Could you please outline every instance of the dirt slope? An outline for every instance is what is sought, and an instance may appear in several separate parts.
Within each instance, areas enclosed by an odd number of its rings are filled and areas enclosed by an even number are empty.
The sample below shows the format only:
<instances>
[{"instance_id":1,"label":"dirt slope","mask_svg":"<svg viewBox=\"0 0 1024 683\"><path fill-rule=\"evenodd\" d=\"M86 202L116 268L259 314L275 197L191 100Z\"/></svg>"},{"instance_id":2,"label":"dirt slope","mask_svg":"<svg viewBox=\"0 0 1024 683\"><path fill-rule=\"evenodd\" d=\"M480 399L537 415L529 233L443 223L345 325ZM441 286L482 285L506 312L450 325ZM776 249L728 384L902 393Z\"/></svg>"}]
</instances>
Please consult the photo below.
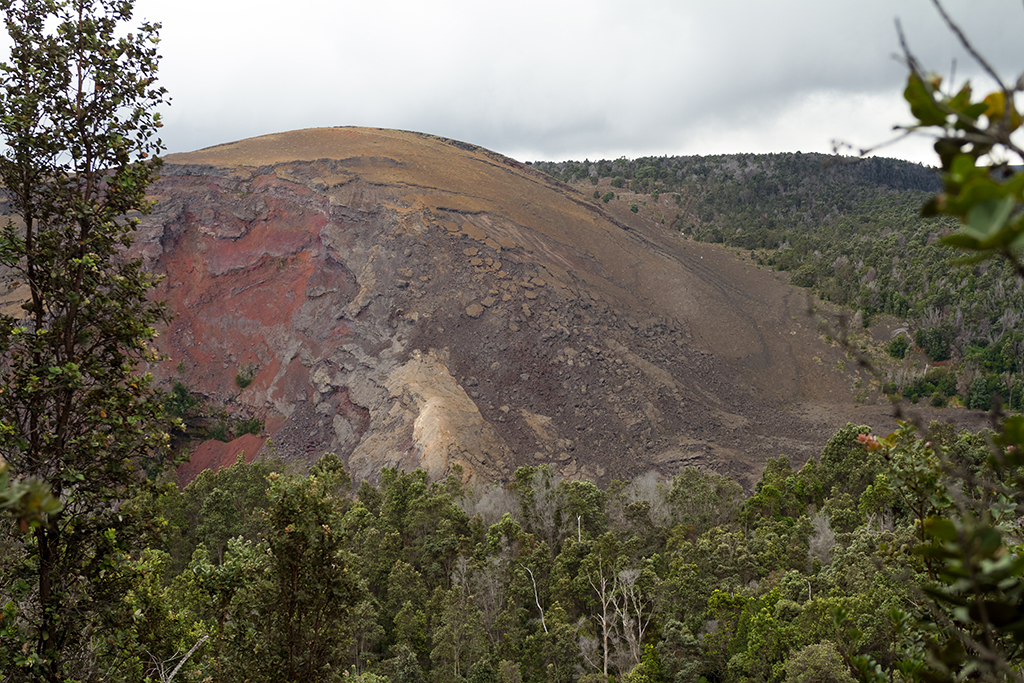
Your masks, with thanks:
<instances>
[{"instance_id":1,"label":"dirt slope","mask_svg":"<svg viewBox=\"0 0 1024 683\"><path fill-rule=\"evenodd\" d=\"M193 390L239 414L264 417L278 456L308 462L330 449L343 456L356 477L374 479L382 466L425 467L436 477L461 464L467 476L506 479L522 464L552 463L565 477L623 478L654 468L668 475L691 463L733 475L749 486L767 457L785 453L799 463L818 451L833 429L851 419L891 427L887 408L858 407L853 401L854 373L843 368L841 351L822 342L802 291L789 288L778 274L740 262L728 251L682 240L664 227L606 213L603 206L522 164L474 146L415 133L339 127L272 135L168 157L161 181L151 189L158 206L143 224L135 250L166 278L160 292L179 315L162 341L171 359L156 371L162 382L178 378ZM240 391L234 376L251 368L255 381ZM215 464L220 456L207 446L204 457Z\"/></svg>"}]
</instances>

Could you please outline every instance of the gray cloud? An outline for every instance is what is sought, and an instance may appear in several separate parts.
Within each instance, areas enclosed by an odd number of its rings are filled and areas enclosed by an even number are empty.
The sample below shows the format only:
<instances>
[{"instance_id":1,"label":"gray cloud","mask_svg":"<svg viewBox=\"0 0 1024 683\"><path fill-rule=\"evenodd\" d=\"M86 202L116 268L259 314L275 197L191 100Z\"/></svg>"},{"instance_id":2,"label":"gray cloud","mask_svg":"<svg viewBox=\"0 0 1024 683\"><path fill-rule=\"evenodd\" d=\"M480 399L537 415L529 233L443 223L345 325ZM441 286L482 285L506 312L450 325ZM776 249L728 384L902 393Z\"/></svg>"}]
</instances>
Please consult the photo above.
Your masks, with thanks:
<instances>
[{"instance_id":1,"label":"gray cloud","mask_svg":"<svg viewBox=\"0 0 1024 683\"><path fill-rule=\"evenodd\" d=\"M606 0L527 0L502 4L467 0L353 2L349 0L203 0L139 0L137 15L163 23L162 80L175 99L165 114L165 141L171 151L184 151L256 135L313 126L362 125L416 130L469 141L518 158L542 159L732 152L741 144L751 151L830 151L833 137L864 146L885 140L892 125L908 119L900 98L906 71L892 56L900 50L892 20L899 15L913 49L927 66L947 73L956 58L959 76L978 78L978 72L926 0L783 0L649 1L630 5ZM949 1L947 7L998 68L1014 80L1020 68L1018 42L1024 19L1019 3ZM931 161L925 142L890 149L881 153Z\"/></svg>"}]
</instances>

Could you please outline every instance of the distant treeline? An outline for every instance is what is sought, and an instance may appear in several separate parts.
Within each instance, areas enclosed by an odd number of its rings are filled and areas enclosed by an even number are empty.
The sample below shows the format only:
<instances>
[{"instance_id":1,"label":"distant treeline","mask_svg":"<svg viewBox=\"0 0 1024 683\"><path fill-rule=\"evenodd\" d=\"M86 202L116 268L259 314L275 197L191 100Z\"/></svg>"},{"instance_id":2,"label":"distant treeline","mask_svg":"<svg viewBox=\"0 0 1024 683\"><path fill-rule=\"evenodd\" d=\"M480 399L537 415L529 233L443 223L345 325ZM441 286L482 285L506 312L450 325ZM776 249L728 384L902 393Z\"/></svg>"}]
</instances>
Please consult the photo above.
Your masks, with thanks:
<instances>
[{"instance_id":1,"label":"distant treeline","mask_svg":"<svg viewBox=\"0 0 1024 683\"><path fill-rule=\"evenodd\" d=\"M690 183L712 180L717 176L724 176L735 182L754 185L749 189L752 194L798 194L807 199L813 198L815 192L807 192L806 183L825 184L839 184L845 187L883 187L900 192L914 190L933 194L941 190L941 181L935 170L921 165L898 160L873 157L862 158L797 153L778 154L738 154L734 155L654 157L593 161L533 162L532 166L567 183L595 178L621 178L629 183L629 189L638 193L675 192L685 188Z\"/></svg>"}]
</instances>

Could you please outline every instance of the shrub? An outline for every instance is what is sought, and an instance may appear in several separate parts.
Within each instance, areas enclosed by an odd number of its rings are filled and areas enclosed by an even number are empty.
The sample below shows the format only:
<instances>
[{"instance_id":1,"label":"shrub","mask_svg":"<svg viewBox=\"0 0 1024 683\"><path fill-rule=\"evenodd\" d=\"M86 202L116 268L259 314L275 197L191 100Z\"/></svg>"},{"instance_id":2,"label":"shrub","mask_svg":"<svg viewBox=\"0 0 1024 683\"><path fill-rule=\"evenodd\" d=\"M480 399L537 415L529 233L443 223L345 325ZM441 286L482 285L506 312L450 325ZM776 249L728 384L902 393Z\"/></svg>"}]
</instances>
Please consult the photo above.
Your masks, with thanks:
<instances>
[{"instance_id":1,"label":"shrub","mask_svg":"<svg viewBox=\"0 0 1024 683\"><path fill-rule=\"evenodd\" d=\"M1001 380L998 375L990 374L986 376L979 375L970 386L967 398L968 407L974 409L989 410L997 396L999 401L1005 403L1011 398L1005 384Z\"/></svg>"},{"instance_id":2,"label":"shrub","mask_svg":"<svg viewBox=\"0 0 1024 683\"><path fill-rule=\"evenodd\" d=\"M221 417L219 421L208 429L207 435L211 439L227 443L231 441L227 422L226 418Z\"/></svg>"},{"instance_id":3,"label":"shrub","mask_svg":"<svg viewBox=\"0 0 1024 683\"><path fill-rule=\"evenodd\" d=\"M175 380L171 392L165 396L163 403L166 411L173 416L180 418L184 418L189 410L198 404L199 402L182 382Z\"/></svg>"},{"instance_id":4,"label":"shrub","mask_svg":"<svg viewBox=\"0 0 1024 683\"><path fill-rule=\"evenodd\" d=\"M890 356L896 359L902 360L909 349L909 343L907 340L905 335L901 333L896 337L892 339L888 345L887 350Z\"/></svg>"},{"instance_id":5,"label":"shrub","mask_svg":"<svg viewBox=\"0 0 1024 683\"><path fill-rule=\"evenodd\" d=\"M264 422L255 417L254 417L243 420L240 420L235 426L233 431L236 438L246 434L253 434L258 435L261 433L264 426Z\"/></svg>"},{"instance_id":6,"label":"shrub","mask_svg":"<svg viewBox=\"0 0 1024 683\"><path fill-rule=\"evenodd\" d=\"M245 434L252 434L259 435L263 430L264 422L255 417L243 419L233 419L222 412L215 423L207 429L207 438L227 443Z\"/></svg>"},{"instance_id":7,"label":"shrub","mask_svg":"<svg viewBox=\"0 0 1024 683\"><path fill-rule=\"evenodd\" d=\"M249 362L246 366L243 366L235 376L235 381L238 387L243 390L253 382L256 372L253 363Z\"/></svg>"},{"instance_id":8,"label":"shrub","mask_svg":"<svg viewBox=\"0 0 1024 683\"><path fill-rule=\"evenodd\" d=\"M933 368L924 375L905 387L903 391L903 396L915 404L921 397L930 397L937 393L942 393L945 397L957 395L957 380L956 373L946 368Z\"/></svg>"},{"instance_id":9,"label":"shrub","mask_svg":"<svg viewBox=\"0 0 1024 683\"><path fill-rule=\"evenodd\" d=\"M638 213L638 206L636 203L632 203L630 207L631 212L636 213Z\"/></svg>"},{"instance_id":10,"label":"shrub","mask_svg":"<svg viewBox=\"0 0 1024 683\"><path fill-rule=\"evenodd\" d=\"M602 196L601 199L604 203L608 203L615 196L613 192L609 191Z\"/></svg>"},{"instance_id":11,"label":"shrub","mask_svg":"<svg viewBox=\"0 0 1024 683\"><path fill-rule=\"evenodd\" d=\"M927 329L918 330L915 336L915 340L917 344L933 362L948 360L951 354L951 347L955 334L952 326L948 321L937 326Z\"/></svg>"},{"instance_id":12,"label":"shrub","mask_svg":"<svg viewBox=\"0 0 1024 683\"><path fill-rule=\"evenodd\" d=\"M1010 395L1010 409L1016 411L1021 411L1024 407L1024 387L1019 376L1016 376Z\"/></svg>"},{"instance_id":13,"label":"shrub","mask_svg":"<svg viewBox=\"0 0 1024 683\"><path fill-rule=\"evenodd\" d=\"M973 382L970 387L968 394L968 408L986 410L990 408L991 404L991 395L988 391L988 383L985 377L979 375Z\"/></svg>"},{"instance_id":14,"label":"shrub","mask_svg":"<svg viewBox=\"0 0 1024 683\"><path fill-rule=\"evenodd\" d=\"M805 264L795 271L792 276L790 281L794 286L805 287L814 287L817 283L817 273L813 264Z\"/></svg>"}]
</instances>

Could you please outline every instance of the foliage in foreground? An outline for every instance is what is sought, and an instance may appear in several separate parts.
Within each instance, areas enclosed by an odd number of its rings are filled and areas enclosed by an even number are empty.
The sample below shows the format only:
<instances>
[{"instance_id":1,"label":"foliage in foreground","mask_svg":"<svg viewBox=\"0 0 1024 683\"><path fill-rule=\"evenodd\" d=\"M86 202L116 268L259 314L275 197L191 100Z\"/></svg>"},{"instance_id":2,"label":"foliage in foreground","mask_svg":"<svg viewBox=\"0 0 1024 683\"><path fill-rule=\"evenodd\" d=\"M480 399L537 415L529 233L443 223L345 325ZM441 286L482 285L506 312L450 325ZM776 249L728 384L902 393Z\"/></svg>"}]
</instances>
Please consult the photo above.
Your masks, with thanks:
<instances>
[{"instance_id":1,"label":"foliage in foreground","mask_svg":"<svg viewBox=\"0 0 1024 683\"><path fill-rule=\"evenodd\" d=\"M948 494L921 522L922 534L929 542L920 551L932 579L927 586L935 637L929 644L927 670L930 680L962 680L969 677L990 680L1022 680L1021 654L1024 641L1024 554L1021 547L1020 506L1024 444L1024 417L996 415L997 432L993 439L988 475L967 481L968 486L947 489ZM1021 255L1024 244L1024 176L1013 162L1024 162L1024 153L1014 137L1022 121L1014 98L1024 90L1024 78L1009 87L936 1L936 9L973 59L999 87L980 98L968 82L943 90L943 78L925 73L904 41L904 52L910 73L904 95L915 118L907 133L926 132L935 137L934 147L942 165L943 191L924 206L923 214L956 217L961 223L959 231L945 236L942 242L967 254L966 262L986 264L995 259L1013 269L1019 283L1024 277ZM877 446L892 448L889 442Z\"/></svg>"},{"instance_id":2,"label":"foliage in foreground","mask_svg":"<svg viewBox=\"0 0 1024 683\"><path fill-rule=\"evenodd\" d=\"M954 507L957 494L991 505L991 494L970 484L1000 471L985 438L936 424L923 439L906 428L883 440L868 436L864 426L850 425L832 437L820 456L796 470L784 455L770 461L757 488L748 496L731 480L690 467L668 482L652 475L602 488L590 482L562 480L546 466L521 468L508 486L466 485L456 476L432 483L422 471L385 470L378 486L364 482L354 492L338 459L329 453L307 476L288 475L269 463L238 464L217 473L205 472L183 491L162 496L164 540L132 557L133 581L123 603L124 624L116 641L93 640L93 656L113 671L108 680L166 680L172 670L181 681L327 681L356 676L377 681L598 681L610 676L634 682L739 681L875 680L875 672L923 682L939 654L969 628L953 606L932 612L923 596L955 596L936 538L949 531L932 520ZM985 570L1005 578L1019 566L1005 561ZM985 604L1016 599L992 589ZM4 543L16 542L21 533L9 524ZM1014 499L1002 499L1002 524Z\"/></svg>"},{"instance_id":3,"label":"foliage in foreground","mask_svg":"<svg viewBox=\"0 0 1024 683\"><path fill-rule=\"evenodd\" d=\"M144 495L148 475L161 469L168 434L162 408L138 364L154 359L155 326L167 320L165 307L148 299L153 278L122 254L132 239L138 215L150 208L144 196L157 165L144 160L161 149L155 108L163 102L164 90L155 84L157 26L145 23L129 34L122 29L131 19L132 3L109 0L5 0L0 4L12 45L8 62L0 66L0 178L12 216L0 229L0 270L25 298L21 314L0 316L0 456L20 479L4 494L29 534L8 534L2 553L0 669L5 677L35 680L98 680L123 673L106 667L102 652L119 648L134 632L123 596L139 578L139 554L155 522Z\"/></svg>"}]
</instances>

